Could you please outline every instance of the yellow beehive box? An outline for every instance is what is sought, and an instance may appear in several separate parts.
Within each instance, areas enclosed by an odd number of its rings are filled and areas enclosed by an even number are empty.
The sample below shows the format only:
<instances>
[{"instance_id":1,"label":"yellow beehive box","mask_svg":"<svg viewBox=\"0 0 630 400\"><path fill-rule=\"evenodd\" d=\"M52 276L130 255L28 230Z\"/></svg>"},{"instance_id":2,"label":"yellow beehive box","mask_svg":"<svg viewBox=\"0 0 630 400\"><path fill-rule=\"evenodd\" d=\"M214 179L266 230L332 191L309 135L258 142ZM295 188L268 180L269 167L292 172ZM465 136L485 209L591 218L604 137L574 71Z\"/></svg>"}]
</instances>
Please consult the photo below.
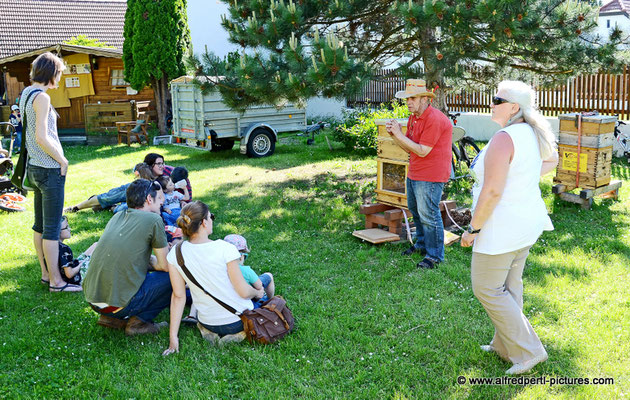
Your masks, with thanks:
<instances>
[{"instance_id":1,"label":"yellow beehive box","mask_svg":"<svg viewBox=\"0 0 630 400\"><path fill-rule=\"evenodd\" d=\"M559 115L560 128L558 149L559 153L559 161L554 182L559 183L571 188L595 189L610 183L611 179L612 147L614 139L614 130L616 117L598 115L594 116L583 116L581 126L581 135L578 135L577 113Z\"/></svg>"},{"instance_id":2,"label":"yellow beehive box","mask_svg":"<svg viewBox=\"0 0 630 400\"><path fill-rule=\"evenodd\" d=\"M377 145L377 174L376 201L383 204L387 204L407 209L406 177L407 178L409 162L409 154L400 147L396 143L387 132L385 126L389 119L377 119L375 122L378 128ZM407 119L397 119L401 125L403 133L406 134L407 128Z\"/></svg>"}]
</instances>

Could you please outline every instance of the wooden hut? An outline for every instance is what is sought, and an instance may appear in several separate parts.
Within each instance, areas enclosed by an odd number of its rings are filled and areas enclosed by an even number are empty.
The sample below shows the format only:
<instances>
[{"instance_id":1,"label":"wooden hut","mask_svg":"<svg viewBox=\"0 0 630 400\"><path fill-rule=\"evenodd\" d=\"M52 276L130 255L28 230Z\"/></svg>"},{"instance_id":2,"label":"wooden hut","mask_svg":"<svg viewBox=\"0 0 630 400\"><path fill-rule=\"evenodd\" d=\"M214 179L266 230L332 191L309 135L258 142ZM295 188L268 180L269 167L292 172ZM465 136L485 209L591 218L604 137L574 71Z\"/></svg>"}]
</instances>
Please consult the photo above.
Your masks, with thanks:
<instances>
[{"instance_id":1,"label":"wooden hut","mask_svg":"<svg viewBox=\"0 0 630 400\"><path fill-rule=\"evenodd\" d=\"M11 106L23 88L29 85L30 64L39 54L50 51L62 57L67 66L61 80L59 89L49 91L52 102L59 114L58 126L61 134L75 134L92 131L115 130L115 122L135 119L138 107L155 110L154 91L148 87L136 93L124 80L122 54L124 19L127 5L125 0L0 0L0 7L3 11L0 15L0 86L1 118L6 121ZM114 47L112 48L98 48L69 45L63 42L79 35L83 35ZM155 122L155 112L151 111L151 119Z\"/></svg>"}]
</instances>

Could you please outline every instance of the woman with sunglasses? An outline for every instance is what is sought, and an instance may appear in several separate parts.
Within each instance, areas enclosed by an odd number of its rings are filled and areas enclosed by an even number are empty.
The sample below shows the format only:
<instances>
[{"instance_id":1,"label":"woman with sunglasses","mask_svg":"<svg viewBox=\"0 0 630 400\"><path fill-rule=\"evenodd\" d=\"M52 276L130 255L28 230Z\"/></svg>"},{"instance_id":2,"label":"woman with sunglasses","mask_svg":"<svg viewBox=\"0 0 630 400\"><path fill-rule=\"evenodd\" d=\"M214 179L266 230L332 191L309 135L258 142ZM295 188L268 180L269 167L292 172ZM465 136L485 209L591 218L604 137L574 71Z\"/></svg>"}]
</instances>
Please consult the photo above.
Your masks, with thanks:
<instances>
[{"instance_id":1,"label":"woman with sunglasses","mask_svg":"<svg viewBox=\"0 0 630 400\"><path fill-rule=\"evenodd\" d=\"M487 312L495 328L495 334L489 345L480 346L484 351L494 352L514 365L505 372L511 375L525 373L547 358L547 352L522 311L523 301L522 274L529 251L543 231L553 229L539 187L540 177L554 169L558 161L555 138L546 120L535 108L535 93L531 87L520 81L504 81L499 84L497 93L491 102L492 120L502 126L472 163L471 168L476 181L473 190L473 217L467 231L462 236L461 245L465 247L473 246L471 273L473 292Z\"/></svg>"},{"instance_id":2,"label":"woman with sunglasses","mask_svg":"<svg viewBox=\"0 0 630 400\"><path fill-rule=\"evenodd\" d=\"M209 292L213 296L235 309L238 313L255 307L251 299L264 297L264 289L256 289L245 281L239 266L241 255L235 246L222 240L212 240L208 237L213 233L214 214L210 213L207 205L199 201L195 201L182 207L178 224L187 239L181 245L181 253L186 267L197 283L193 282L184 271L177 259L177 247L172 248L167 257L170 277L173 290L170 313L170 340L168 349L164 350L163 355L179 352L178 332L186 301L186 284L189 286L194 305L197 309L198 327L203 337L211 343L220 345L230 342L241 342L245 337L242 323L239 317L228 311L205 292Z\"/></svg>"}]
</instances>

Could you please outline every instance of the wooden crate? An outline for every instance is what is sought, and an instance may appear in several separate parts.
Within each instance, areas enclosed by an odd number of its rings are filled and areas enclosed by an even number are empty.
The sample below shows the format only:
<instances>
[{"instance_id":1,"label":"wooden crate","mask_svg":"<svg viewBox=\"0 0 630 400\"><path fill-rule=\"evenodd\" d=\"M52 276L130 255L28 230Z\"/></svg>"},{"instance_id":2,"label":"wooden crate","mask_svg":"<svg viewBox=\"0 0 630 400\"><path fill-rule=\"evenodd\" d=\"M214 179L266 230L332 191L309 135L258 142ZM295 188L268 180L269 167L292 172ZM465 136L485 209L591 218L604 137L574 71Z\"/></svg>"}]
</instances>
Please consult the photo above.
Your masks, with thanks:
<instances>
[{"instance_id":1,"label":"wooden crate","mask_svg":"<svg viewBox=\"0 0 630 400\"><path fill-rule=\"evenodd\" d=\"M559 143L558 147L559 157L559 162L554 180L555 183L565 185L568 191L578 187L586 189L595 189L609 184L611 180L612 147L614 140L614 132L616 117L604 116L586 116L582 118L582 133L578 136L577 113L559 115L560 124ZM579 160L579 183L577 178L578 158L578 142L580 143Z\"/></svg>"},{"instance_id":2,"label":"wooden crate","mask_svg":"<svg viewBox=\"0 0 630 400\"><path fill-rule=\"evenodd\" d=\"M84 109L86 132L97 131L107 131L116 132L116 122L127 121L133 120L134 114L133 105L129 102L123 102L119 103L91 104L84 104Z\"/></svg>"},{"instance_id":3,"label":"wooden crate","mask_svg":"<svg viewBox=\"0 0 630 400\"><path fill-rule=\"evenodd\" d=\"M409 154L396 144L392 138L387 132L385 126L389 119L379 119L375 121L378 129L377 144L377 174L376 201L380 203L386 204L407 209L406 179L408 173L409 161ZM402 126L403 133L406 134L407 126L407 120L403 119L397 119Z\"/></svg>"}]
</instances>

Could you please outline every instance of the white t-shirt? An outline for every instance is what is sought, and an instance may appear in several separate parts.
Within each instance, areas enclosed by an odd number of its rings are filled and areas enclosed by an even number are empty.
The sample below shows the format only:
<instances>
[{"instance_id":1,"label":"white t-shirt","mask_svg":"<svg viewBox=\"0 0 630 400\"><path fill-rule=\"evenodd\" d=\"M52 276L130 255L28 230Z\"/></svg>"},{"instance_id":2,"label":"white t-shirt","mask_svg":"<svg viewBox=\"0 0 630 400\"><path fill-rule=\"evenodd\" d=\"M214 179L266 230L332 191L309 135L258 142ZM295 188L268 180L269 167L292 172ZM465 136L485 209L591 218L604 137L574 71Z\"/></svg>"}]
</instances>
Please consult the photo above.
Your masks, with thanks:
<instances>
[{"instance_id":1,"label":"white t-shirt","mask_svg":"<svg viewBox=\"0 0 630 400\"><path fill-rule=\"evenodd\" d=\"M181 208L181 206L180 201L184 199L185 196L181 193L176 191L174 191L170 193L165 193L165 199L163 205L164 208L172 211L172 210Z\"/></svg>"},{"instance_id":2,"label":"white t-shirt","mask_svg":"<svg viewBox=\"0 0 630 400\"><path fill-rule=\"evenodd\" d=\"M253 309L253 304L251 300L240 297L233 287L227 272L227 263L239 259L241 255L235 246L222 240L216 240L207 243L199 244L193 244L185 240L181 246L183 259L189 271L202 286L206 290L214 296L240 312L246 309ZM177 262L176 249L174 246L166 257L169 264L175 265L189 287L194 304L198 311L198 320L204 324L213 326L229 324L241 320L238 316L229 312L206 294L196 285L190 281Z\"/></svg>"},{"instance_id":3,"label":"white t-shirt","mask_svg":"<svg viewBox=\"0 0 630 400\"><path fill-rule=\"evenodd\" d=\"M514 148L514 155L509 167L504 191L492 214L481 229L474 242L473 251L480 253L492 255L501 254L521 249L527 246L533 245L544 230L554 230L541 194L539 185L542 162L539 151L537 139L533 130L528 124L520 123L499 130L509 134L512 140ZM486 150L489 146L491 141L479 154L474 161L472 167L475 184L473 188L473 210L474 210L484 182L484 165Z\"/></svg>"}]
</instances>

